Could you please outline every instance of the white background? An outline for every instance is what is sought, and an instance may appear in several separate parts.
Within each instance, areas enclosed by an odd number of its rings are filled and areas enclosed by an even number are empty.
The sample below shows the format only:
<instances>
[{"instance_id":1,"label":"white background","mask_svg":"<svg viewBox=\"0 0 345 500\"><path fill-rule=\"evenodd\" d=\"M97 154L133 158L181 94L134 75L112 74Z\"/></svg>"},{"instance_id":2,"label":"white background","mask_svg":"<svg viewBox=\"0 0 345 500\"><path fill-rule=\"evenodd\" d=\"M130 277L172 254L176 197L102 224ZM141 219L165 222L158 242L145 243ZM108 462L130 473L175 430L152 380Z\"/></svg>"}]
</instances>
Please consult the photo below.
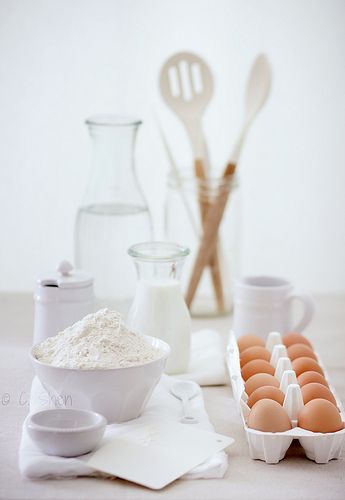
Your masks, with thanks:
<instances>
[{"instance_id":1,"label":"white background","mask_svg":"<svg viewBox=\"0 0 345 500\"><path fill-rule=\"evenodd\" d=\"M152 115L152 108L157 110L180 164L189 163L191 154L182 128L159 98L157 79L160 67L167 57L178 50L191 50L203 56L210 65L216 80L216 95L205 117L205 127L215 168L223 166L241 122L245 81L251 64L257 53L265 51L271 62L275 76L269 103L252 127L240 164L243 218L242 268L244 273L272 273L288 277L301 288L315 292L345 291L345 2L341 0L92 0L0 0L0 282L0 290L32 290L35 271L50 268L63 257L73 259L73 226L75 213L81 200L89 169L89 140L83 122L88 115L103 112L118 112L139 115L145 121L138 138L137 157L138 173L153 212L157 235L161 234L165 179L168 165Z\"/></svg>"}]
</instances>

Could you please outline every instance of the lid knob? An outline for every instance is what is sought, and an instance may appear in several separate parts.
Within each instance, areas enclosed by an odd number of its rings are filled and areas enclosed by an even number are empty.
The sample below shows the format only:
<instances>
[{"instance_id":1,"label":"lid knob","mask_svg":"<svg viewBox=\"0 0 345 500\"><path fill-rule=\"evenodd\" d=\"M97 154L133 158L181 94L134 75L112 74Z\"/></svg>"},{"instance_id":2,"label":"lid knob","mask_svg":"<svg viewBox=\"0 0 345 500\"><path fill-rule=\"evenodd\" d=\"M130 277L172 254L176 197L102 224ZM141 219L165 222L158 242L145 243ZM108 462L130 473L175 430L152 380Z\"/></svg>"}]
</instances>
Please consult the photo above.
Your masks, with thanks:
<instances>
[{"instance_id":1,"label":"lid knob","mask_svg":"<svg viewBox=\"0 0 345 500\"><path fill-rule=\"evenodd\" d=\"M61 261L59 265L57 267L57 271L63 276L68 276L73 269L73 267L72 265L69 261L65 260L63 261Z\"/></svg>"}]
</instances>

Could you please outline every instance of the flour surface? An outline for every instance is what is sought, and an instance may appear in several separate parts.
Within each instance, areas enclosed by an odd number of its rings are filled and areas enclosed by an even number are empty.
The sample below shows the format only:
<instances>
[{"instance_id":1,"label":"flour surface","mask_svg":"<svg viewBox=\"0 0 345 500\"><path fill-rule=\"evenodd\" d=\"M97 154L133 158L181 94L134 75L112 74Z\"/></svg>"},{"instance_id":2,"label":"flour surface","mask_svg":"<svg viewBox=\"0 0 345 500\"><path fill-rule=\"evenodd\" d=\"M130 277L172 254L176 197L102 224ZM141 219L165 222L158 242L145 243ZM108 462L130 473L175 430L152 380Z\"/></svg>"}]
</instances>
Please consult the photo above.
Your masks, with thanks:
<instances>
[{"instance_id":1,"label":"flour surface","mask_svg":"<svg viewBox=\"0 0 345 500\"><path fill-rule=\"evenodd\" d=\"M86 316L80 321L67 328L55 336L49 338L37 345L34 354L39 361L59 367L83 369L101 369L127 367L144 364L159 358L163 353L149 344L142 336L129 330L125 325L122 317L118 312L102 309L95 313Z\"/></svg>"}]
</instances>

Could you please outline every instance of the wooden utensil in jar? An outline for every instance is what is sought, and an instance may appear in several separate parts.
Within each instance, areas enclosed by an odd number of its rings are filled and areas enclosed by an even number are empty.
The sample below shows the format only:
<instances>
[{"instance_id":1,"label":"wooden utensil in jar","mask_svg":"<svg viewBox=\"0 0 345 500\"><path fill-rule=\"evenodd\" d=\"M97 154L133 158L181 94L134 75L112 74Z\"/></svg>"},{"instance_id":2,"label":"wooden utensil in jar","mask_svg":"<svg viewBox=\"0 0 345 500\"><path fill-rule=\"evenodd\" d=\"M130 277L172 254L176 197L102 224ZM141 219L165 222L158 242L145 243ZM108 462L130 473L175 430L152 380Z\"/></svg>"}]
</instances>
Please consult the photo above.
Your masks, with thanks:
<instances>
[{"instance_id":1,"label":"wooden utensil in jar","mask_svg":"<svg viewBox=\"0 0 345 500\"><path fill-rule=\"evenodd\" d=\"M204 233L193 269L187 292L186 299L187 306L190 308L196 291L204 269L216 248L218 231L226 205L231 187L232 181L230 181L226 189L221 189L215 202L209 209L206 215L204 228ZM228 178L232 180L234 176L236 166L230 162L227 167L224 174L224 178Z\"/></svg>"},{"instance_id":2,"label":"wooden utensil in jar","mask_svg":"<svg viewBox=\"0 0 345 500\"><path fill-rule=\"evenodd\" d=\"M235 145L226 168L223 174L223 178L228 178L229 176L233 179L237 163L238 163L246 136L255 118L265 103L269 94L271 83L271 69L267 57L261 53L256 59L253 64L247 83L245 102L245 116L241 131ZM201 242L187 291L186 300L188 307L191 307L192 302L204 269L215 247L218 235L218 231L227 202L231 186L227 189L219 192L218 199L208 212L204 226L204 235Z\"/></svg>"},{"instance_id":3,"label":"wooden utensil in jar","mask_svg":"<svg viewBox=\"0 0 345 500\"><path fill-rule=\"evenodd\" d=\"M205 164L209 165L208 153L202 127L202 116L213 94L213 78L209 66L198 56L187 52L183 52L174 55L166 61L162 68L160 76L160 88L162 96L167 104L176 114L184 124L193 150L195 175L200 182L198 188L202 226L204 229L206 213L208 209L208 204L202 189L202 184L207 185L207 180ZM215 243L214 249L206 265L210 265L213 285L215 292L218 308L221 313L224 309L224 298L217 247Z\"/></svg>"}]
</instances>

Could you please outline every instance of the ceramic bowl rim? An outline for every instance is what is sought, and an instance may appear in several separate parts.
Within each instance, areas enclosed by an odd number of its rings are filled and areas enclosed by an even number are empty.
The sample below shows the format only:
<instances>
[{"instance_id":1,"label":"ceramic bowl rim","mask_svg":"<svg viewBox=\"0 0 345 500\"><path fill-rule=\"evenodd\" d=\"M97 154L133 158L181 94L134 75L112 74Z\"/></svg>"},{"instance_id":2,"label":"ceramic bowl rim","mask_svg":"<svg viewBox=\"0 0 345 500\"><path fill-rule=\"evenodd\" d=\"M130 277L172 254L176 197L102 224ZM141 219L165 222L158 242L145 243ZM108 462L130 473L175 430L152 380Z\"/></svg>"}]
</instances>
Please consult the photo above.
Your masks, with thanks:
<instances>
[{"instance_id":1,"label":"ceramic bowl rim","mask_svg":"<svg viewBox=\"0 0 345 500\"><path fill-rule=\"evenodd\" d=\"M48 409L40 410L29 415L27 420L26 425L29 430L39 431L44 433L75 434L82 432L89 432L94 431L100 428L105 428L107 421L105 417L99 413L89 410L66 408L52 408ZM39 424L33 421L33 418L39 414L47 413L51 413L53 412L83 413L91 416L96 417L97 420L89 425L87 425L71 428L54 427L41 424Z\"/></svg>"}]
</instances>

